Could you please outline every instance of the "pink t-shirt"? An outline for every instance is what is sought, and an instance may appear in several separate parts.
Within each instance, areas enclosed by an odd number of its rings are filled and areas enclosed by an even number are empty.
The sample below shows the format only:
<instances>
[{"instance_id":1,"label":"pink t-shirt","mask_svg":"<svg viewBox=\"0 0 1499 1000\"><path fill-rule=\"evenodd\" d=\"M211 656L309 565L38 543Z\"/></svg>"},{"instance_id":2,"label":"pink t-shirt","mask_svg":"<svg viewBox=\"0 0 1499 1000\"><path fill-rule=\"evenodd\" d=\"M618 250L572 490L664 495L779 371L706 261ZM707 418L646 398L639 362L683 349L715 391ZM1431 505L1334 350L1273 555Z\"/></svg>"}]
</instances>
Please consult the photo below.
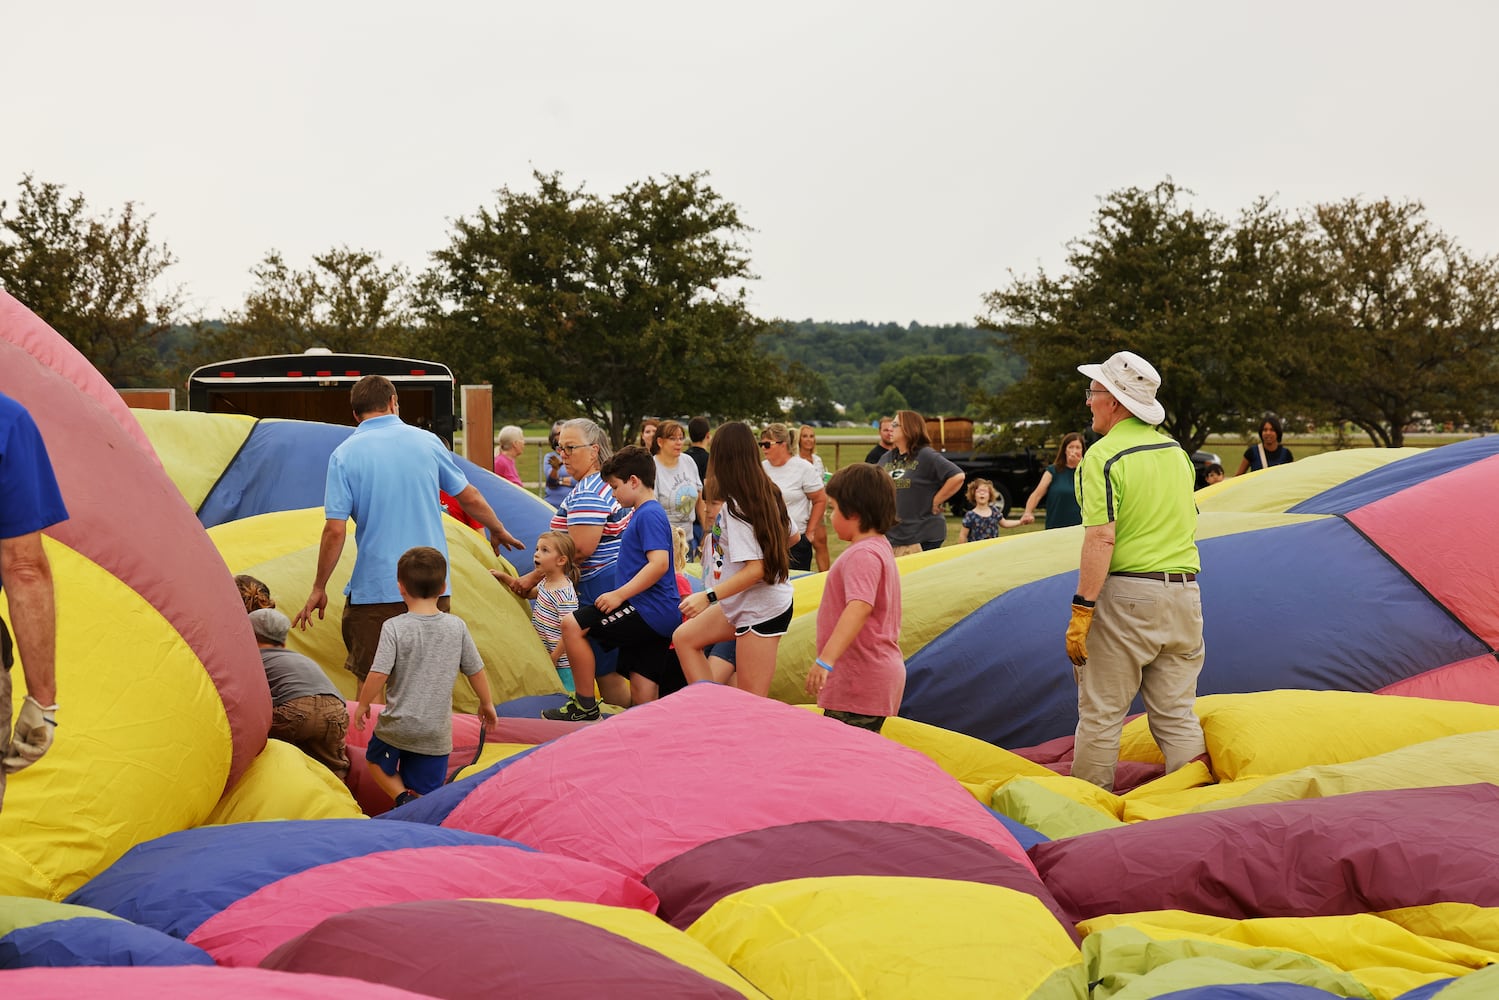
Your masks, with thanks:
<instances>
[{"instance_id":1,"label":"pink t-shirt","mask_svg":"<svg viewBox=\"0 0 1499 1000\"><path fill-rule=\"evenodd\" d=\"M887 717L898 715L907 674L898 640L901 621L901 586L890 543L882 535L851 544L834 562L828 574L817 614L817 646L819 651L829 639L847 603L856 599L872 605L872 612L851 646L838 659L817 701L821 708L866 715Z\"/></svg>"},{"instance_id":2,"label":"pink t-shirt","mask_svg":"<svg viewBox=\"0 0 1499 1000\"><path fill-rule=\"evenodd\" d=\"M501 477L510 481L519 486L523 485L513 458L509 455L504 453L497 453L494 462L494 472Z\"/></svg>"}]
</instances>

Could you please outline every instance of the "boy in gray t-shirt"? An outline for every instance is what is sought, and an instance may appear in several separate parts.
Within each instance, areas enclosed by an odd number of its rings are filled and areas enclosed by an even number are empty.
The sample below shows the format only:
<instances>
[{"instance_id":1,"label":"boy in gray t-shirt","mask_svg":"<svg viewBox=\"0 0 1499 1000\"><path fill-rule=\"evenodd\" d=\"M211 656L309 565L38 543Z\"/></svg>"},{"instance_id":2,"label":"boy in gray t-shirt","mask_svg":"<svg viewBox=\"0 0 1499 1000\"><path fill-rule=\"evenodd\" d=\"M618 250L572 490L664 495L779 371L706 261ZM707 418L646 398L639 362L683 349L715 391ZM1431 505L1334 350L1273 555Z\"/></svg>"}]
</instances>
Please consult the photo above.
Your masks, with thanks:
<instances>
[{"instance_id":1,"label":"boy in gray t-shirt","mask_svg":"<svg viewBox=\"0 0 1499 1000\"><path fill-rule=\"evenodd\" d=\"M397 582L407 612L384 623L370 672L360 691L353 723L362 733L370 715L370 703L385 687L385 705L370 738L366 756L373 779L399 805L441 787L446 777L448 757L452 749L451 690L461 670L481 702L480 714L487 728L498 723L480 656L463 620L438 610L437 601L445 586L448 562L437 549L420 545L403 553L397 565Z\"/></svg>"}]
</instances>

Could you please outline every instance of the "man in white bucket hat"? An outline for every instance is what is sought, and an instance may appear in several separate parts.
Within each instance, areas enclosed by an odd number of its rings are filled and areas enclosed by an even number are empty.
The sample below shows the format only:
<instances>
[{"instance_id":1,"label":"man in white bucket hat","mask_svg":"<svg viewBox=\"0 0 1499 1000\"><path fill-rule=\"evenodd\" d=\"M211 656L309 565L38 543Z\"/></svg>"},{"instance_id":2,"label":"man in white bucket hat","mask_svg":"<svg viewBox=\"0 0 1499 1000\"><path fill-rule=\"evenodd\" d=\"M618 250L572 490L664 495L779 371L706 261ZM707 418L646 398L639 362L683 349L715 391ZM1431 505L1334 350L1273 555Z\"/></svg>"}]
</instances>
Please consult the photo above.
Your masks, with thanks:
<instances>
[{"instance_id":1,"label":"man in white bucket hat","mask_svg":"<svg viewBox=\"0 0 1499 1000\"><path fill-rule=\"evenodd\" d=\"M1077 366L1092 381L1086 393L1094 430L1104 436L1086 452L1076 482L1085 530L1078 585L1065 642L1078 687L1078 719L1072 775L1112 791L1123 723L1136 694L1143 692L1151 732L1165 755L1167 771L1178 769L1205 752L1203 733L1193 708L1204 652L1200 591L1195 578L1201 566L1195 540L1194 470L1187 452L1157 429L1166 414L1155 396L1162 380L1153 365L1126 350L1101 363Z\"/></svg>"}]
</instances>

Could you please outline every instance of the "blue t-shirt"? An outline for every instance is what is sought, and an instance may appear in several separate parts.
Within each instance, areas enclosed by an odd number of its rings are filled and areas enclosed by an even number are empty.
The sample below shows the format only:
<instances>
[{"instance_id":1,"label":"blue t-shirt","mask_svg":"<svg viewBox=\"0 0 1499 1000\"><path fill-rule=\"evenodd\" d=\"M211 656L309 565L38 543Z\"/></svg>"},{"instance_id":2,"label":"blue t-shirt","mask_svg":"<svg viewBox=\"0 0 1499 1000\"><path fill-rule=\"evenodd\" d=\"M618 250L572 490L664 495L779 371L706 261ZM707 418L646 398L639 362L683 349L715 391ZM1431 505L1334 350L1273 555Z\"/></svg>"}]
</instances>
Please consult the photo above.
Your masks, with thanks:
<instances>
[{"instance_id":1,"label":"blue t-shirt","mask_svg":"<svg viewBox=\"0 0 1499 1000\"><path fill-rule=\"evenodd\" d=\"M414 546L431 546L448 558L439 492L456 496L470 484L452 455L435 434L403 423L397 414L366 418L330 456L325 487L325 518L354 520L357 556L346 593L353 604L399 603L401 599L396 580L396 566L401 555Z\"/></svg>"},{"instance_id":2,"label":"blue t-shirt","mask_svg":"<svg viewBox=\"0 0 1499 1000\"><path fill-rule=\"evenodd\" d=\"M21 404L0 393L0 538L15 538L36 532L67 519L68 515L42 437L31 416Z\"/></svg>"},{"instance_id":3,"label":"blue t-shirt","mask_svg":"<svg viewBox=\"0 0 1499 1000\"><path fill-rule=\"evenodd\" d=\"M1266 466L1261 464L1260 457L1261 443L1248 447L1244 453L1244 458L1249 464L1249 471L1256 471L1266 467L1273 467L1290 463L1294 460L1290 449L1281 444L1275 451L1265 451Z\"/></svg>"},{"instance_id":4,"label":"blue t-shirt","mask_svg":"<svg viewBox=\"0 0 1499 1000\"><path fill-rule=\"evenodd\" d=\"M634 508L621 540L616 568L617 586L627 583L645 566L649 551L664 550L668 558L667 571L645 591L630 598L630 602L655 632L668 637L682 621L675 577L673 536L670 522L663 507L656 500L649 500Z\"/></svg>"}]
</instances>

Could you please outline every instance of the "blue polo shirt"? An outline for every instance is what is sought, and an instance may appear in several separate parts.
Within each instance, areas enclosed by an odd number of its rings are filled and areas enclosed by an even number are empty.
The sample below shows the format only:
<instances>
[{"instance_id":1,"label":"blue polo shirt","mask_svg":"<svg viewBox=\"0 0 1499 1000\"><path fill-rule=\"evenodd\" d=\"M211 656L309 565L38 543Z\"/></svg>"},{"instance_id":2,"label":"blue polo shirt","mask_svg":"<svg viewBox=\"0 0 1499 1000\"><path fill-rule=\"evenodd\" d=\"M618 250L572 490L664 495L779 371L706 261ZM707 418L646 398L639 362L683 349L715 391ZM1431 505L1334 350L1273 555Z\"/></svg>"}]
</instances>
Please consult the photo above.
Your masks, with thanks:
<instances>
[{"instance_id":1,"label":"blue polo shirt","mask_svg":"<svg viewBox=\"0 0 1499 1000\"><path fill-rule=\"evenodd\" d=\"M20 403L0 393L0 538L15 538L30 534L67 519L68 515L40 432L27 410Z\"/></svg>"},{"instance_id":2,"label":"blue polo shirt","mask_svg":"<svg viewBox=\"0 0 1499 1000\"><path fill-rule=\"evenodd\" d=\"M397 414L366 418L330 456L325 489L325 518L354 520L357 557L346 593L353 604L395 603L400 601L395 569L402 553L415 546L430 546L448 556L439 497L440 490L455 496L469 485L466 477L440 439L430 432L403 423Z\"/></svg>"}]
</instances>

